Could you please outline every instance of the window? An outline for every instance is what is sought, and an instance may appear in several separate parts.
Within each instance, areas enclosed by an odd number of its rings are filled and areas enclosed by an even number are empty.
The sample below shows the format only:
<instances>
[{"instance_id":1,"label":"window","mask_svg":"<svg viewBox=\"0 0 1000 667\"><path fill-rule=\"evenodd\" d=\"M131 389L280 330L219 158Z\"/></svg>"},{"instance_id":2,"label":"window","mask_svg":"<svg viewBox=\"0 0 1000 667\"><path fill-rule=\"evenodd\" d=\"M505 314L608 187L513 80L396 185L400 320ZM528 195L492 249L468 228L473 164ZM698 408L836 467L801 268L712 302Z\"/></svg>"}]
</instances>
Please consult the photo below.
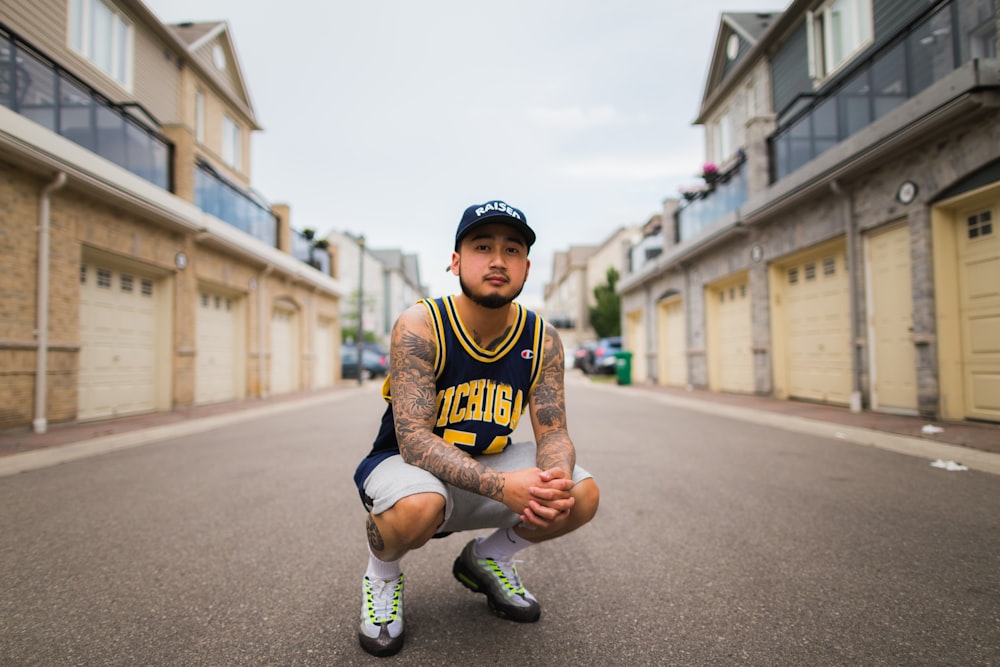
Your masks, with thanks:
<instances>
[{"instance_id":1,"label":"window","mask_svg":"<svg viewBox=\"0 0 1000 667\"><path fill-rule=\"evenodd\" d=\"M195 94L195 129L196 141L203 144L205 140L205 97L204 92L200 89L196 89Z\"/></svg>"},{"instance_id":2,"label":"window","mask_svg":"<svg viewBox=\"0 0 1000 667\"><path fill-rule=\"evenodd\" d=\"M974 239L991 235L993 231L992 226L991 212L988 210L975 215L969 216L967 220L968 239Z\"/></svg>"},{"instance_id":3,"label":"window","mask_svg":"<svg viewBox=\"0 0 1000 667\"><path fill-rule=\"evenodd\" d=\"M724 163L734 152L733 135L733 121L731 111L727 110L719 119L715 125L715 138L713 156L714 161L718 164Z\"/></svg>"},{"instance_id":4,"label":"window","mask_svg":"<svg viewBox=\"0 0 1000 667\"><path fill-rule=\"evenodd\" d=\"M809 46L809 69L811 77L818 80L827 78L859 50L871 42L873 38L872 17L872 0L829 0L815 11L807 13L807 31Z\"/></svg>"},{"instance_id":5,"label":"window","mask_svg":"<svg viewBox=\"0 0 1000 667\"><path fill-rule=\"evenodd\" d=\"M242 158L240 126L228 115L224 115L223 119L222 140L222 157L225 162L236 169L240 169Z\"/></svg>"},{"instance_id":6,"label":"window","mask_svg":"<svg viewBox=\"0 0 1000 667\"><path fill-rule=\"evenodd\" d=\"M71 0L70 11L70 44L72 48L125 88L131 90L132 80L133 26L129 20L113 5L107 3L103 0Z\"/></svg>"}]
</instances>

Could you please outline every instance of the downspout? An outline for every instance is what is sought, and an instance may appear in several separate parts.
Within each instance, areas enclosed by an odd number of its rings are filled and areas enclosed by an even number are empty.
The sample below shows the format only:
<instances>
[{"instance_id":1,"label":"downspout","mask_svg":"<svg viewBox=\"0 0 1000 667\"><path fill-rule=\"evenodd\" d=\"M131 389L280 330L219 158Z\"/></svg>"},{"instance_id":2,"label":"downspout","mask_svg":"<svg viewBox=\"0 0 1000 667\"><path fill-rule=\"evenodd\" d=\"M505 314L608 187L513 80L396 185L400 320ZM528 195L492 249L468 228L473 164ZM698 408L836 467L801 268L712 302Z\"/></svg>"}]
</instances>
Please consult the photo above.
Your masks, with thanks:
<instances>
[{"instance_id":1,"label":"downspout","mask_svg":"<svg viewBox=\"0 0 1000 667\"><path fill-rule=\"evenodd\" d=\"M33 429L36 434L44 434L47 430L46 410L48 337L50 226L50 195L65 185L67 178L65 172L59 171L52 182L43 187L39 194L38 250L36 313L36 332L37 342L35 396L35 417L33 421Z\"/></svg>"},{"instance_id":2,"label":"downspout","mask_svg":"<svg viewBox=\"0 0 1000 667\"><path fill-rule=\"evenodd\" d=\"M853 216L853 196L842 189L838 181L835 179L830 182L831 191L841 198L846 239L846 252L848 269L849 297L850 337L852 373L852 384L849 402L851 412L862 412L862 395L863 352L858 320L860 309L858 302L857 278L860 270L856 248L858 238Z\"/></svg>"},{"instance_id":3,"label":"downspout","mask_svg":"<svg viewBox=\"0 0 1000 667\"><path fill-rule=\"evenodd\" d=\"M258 305L258 398L265 398L268 394L265 390L264 385L265 369L266 369L264 337L266 328L265 313L266 300L264 291L265 279L274 269L274 265L268 264L260 274L257 281Z\"/></svg>"}]
</instances>

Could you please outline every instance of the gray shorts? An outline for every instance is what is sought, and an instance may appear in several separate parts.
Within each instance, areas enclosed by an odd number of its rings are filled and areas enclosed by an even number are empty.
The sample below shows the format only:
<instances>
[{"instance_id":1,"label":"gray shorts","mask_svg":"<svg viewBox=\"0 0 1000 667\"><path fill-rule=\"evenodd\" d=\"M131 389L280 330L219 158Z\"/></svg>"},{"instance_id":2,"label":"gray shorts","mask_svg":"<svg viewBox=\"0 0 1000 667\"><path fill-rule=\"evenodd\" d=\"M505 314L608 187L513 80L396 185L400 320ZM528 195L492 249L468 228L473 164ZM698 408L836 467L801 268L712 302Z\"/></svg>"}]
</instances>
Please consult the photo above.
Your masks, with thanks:
<instances>
[{"instance_id":1,"label":"gray shorts","mask_svg":"<svg viewBox=\"0 0 1000 667\"><path fill-rule=\"evenodd\" d=\"M410 495L429 492L439 493L445 500L445 521L437 532L444 533L489 528L511 527L519 523L519 517L500 502L453 486L442 481L428 471L407 463L397 454L381 462L364 481L364 494L372 500L371 513L378 515L389 509L399 500ZM511 443L499 454L483 455L477 460L493 469L504 472L536 467L535 453L537 448L533 442ZM578 483L593 476L577 465L573 472L573 481Z\"/></svg>"}]
</instances>

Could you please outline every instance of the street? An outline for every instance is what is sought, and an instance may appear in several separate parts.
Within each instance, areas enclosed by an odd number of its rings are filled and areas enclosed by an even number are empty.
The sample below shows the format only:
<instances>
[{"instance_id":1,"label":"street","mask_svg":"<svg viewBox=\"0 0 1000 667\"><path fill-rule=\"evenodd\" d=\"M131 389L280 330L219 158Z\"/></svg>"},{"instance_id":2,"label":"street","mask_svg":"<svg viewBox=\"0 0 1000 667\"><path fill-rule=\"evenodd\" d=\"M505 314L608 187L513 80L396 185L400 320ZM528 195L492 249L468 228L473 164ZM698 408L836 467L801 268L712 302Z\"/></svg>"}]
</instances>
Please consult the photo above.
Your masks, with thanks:
<instances>
[{"instance_id":1,"label":"street","mask_svg":"<svg viewBox=\"0 0 1000 667\"><path fill-rule=\"evenodd\" d=\"M451 576L451 563L470 534L438 539L404 559L407 644L387 665L1000 665L1000 476L972 470L955 473L932 468L926 459L663 405L648 393L611 384L591 385L576 377L567 380L569 423L581 464L594 474L603 491L601 509L593 522L576 533L519 553L524 582L543 604L542 620L533 626L507 622L490 615L483 597L469 593ZM3 518L0 617L0 665L344 665L380 663L360 650L355 636L365 561L365 515L350 477L368 449L383 408L377 382L331 395L328 402L142 446L0 478ZM525 416L516 435L530 438L530 420Z\"/></svg>"}]
</instances>

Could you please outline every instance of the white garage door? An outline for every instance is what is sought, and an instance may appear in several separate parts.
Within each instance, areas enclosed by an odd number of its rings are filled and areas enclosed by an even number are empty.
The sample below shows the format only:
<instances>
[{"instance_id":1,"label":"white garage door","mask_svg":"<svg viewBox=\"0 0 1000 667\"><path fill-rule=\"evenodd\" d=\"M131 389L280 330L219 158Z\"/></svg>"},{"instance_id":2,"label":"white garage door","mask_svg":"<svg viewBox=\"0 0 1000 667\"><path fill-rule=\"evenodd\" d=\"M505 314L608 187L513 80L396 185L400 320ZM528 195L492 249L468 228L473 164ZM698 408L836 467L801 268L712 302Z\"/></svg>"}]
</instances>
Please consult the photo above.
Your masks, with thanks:
<instances>
[{"instance_id":1,"label":"white garage door","mask_svg":"<svg viewBox=\"0 0 1000 667\"><path fill-rule=\"evenodd\" d=\"M92 263L83 263L80 272L80 336L81 340L77 416L82 420L149 412L155 409L156 360L157 342L161 328L157 326L158 285L152 278Z\"/></svg>"},{"instance_id":2,"label":"white garage door","mask_svg":"<svg viewBox=\"0 0 1000 667\"><path fill-rule=\"evenodd\" d=\"M660 364L660 383L670 386L684 386L687 382L687 365L685 323L683 303L680 297L659 303L659 334L658 357Z\"/></svg>"},{"instance_id":3,"label":"white garage door","mask_svg":"<svg viewBox=\"0 0 1000 667\"><path fill-rule=\"evenodd\" d=\"M297 390L299 386L298 357L297 315L295 311L279 307L275 307L272 313L271 328L271 394L278 394L287 393Z\"/></svg>"},{"instance_id":4,"label":"white garage door","mask_svg":"<svg viewBox=\"0 0 1000 667\"><path fill-rule=\"evenodd\" d=\"M965 388L965 417L1000 421L1000 234L997 229L997 216L1000 206L970 210L960 217L957 233L960 318L962 331L962 371Z\"/></svg>"},{"instance_id":5,"label":"white garage door","mask_svg":"<svg viewBox=\"0 0 1000 667\"><path fill-rule=\"evenodd\" d=\"M242 354L237 317L238 299L202 289L199 293L196 321L196 402L202 404L233 400L242 396L239 384Z\"/></svg>"},{"instance_id":6,"label":"white garage door","mask_svg":"<svg viewBox=\"0 0 1000 667\"><path fill-rule=\"evenodd\" d=\"M748 393L754 391L751 320L751 301L746 277L739 280L711 288L706 296L714 302L708 305L715 310L716 316L710 326L709 354L710 376L710 387L714 390Z\"/></svg>"},{"instance_id":7,"label":"white garage door","mask_svg":"<svg viewBox=\"0 0 1000 667\"><path fill-rule=\"evenodd\" d=\"M783 288L786 316L788 385L788 394L793 397L847 405L850 400L851 381L849 285L845 254L842 247L835 247L805 258L785 267Z\"/></svg>"},{"instance_id":8,"label":"white garage door","mask_svg":"<svg viewBox=\"0 0 1000 667\"><path fill-rule=\"evenodd\" d=\"M314 347L315 363L314 374L315 380L314 387L321 388L333 386L336 377L333 336L333 325L331 321L326 319L320 319L317 324Z\"/></svg>"}]
</instances>

